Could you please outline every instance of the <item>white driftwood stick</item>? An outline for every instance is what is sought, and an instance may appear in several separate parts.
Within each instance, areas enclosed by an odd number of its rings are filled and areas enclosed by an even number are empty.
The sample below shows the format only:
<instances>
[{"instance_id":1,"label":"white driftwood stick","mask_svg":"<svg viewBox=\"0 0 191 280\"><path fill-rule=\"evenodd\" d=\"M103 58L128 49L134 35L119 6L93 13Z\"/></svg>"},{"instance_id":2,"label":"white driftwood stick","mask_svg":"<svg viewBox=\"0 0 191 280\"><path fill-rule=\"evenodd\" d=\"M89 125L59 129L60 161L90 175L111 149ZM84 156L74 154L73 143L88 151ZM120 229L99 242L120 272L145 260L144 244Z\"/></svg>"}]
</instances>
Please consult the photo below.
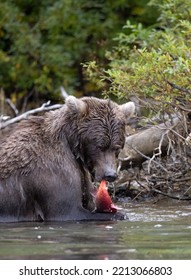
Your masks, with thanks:
<instances>
[{"instance_id":1,"label":"white driftwood stick","mask_svg":"<svg viewBox=\"0 0 191 280\"><path fill-rule=\"evenodd\" d=\"M56 104L51 106L49 106L50 102L49 100L48 102L43 104L41 107L34 109L28 111L16 117L0 123L0 129L2 129L14 123L21 121L22 119L26 119L29 115L32 115L40 112L52 110L58 109L62 107L64 105L60 104Z\"/></svg>"}]
</instances>

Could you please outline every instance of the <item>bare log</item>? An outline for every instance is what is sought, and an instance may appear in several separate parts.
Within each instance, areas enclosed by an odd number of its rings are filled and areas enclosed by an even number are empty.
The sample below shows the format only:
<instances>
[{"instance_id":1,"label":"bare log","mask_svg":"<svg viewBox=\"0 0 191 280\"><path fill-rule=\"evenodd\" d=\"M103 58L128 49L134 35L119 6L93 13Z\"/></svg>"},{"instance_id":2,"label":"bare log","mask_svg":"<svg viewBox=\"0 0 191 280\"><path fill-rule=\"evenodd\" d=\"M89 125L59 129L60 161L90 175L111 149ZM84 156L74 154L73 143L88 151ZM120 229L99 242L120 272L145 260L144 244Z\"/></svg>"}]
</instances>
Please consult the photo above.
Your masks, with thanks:
<instances>
[{"instance_id":1,"label":"bare log","mask_svg":"<svg viewBox=\"0 0 191 280\"><path fill-rule=\"evenodd\" d=\"M168 121L159 125L155 125L151 127L138 132L136 134L126 137L125 145L122 151L119 156L121 170L126 169L130 167L140 166L146 160L153 160L157 156L166 154L170 151L171 145L171 139L169 135L177 126L181 126L181 118L175 117L172 121Z\"/></svg>"}]
</instances>

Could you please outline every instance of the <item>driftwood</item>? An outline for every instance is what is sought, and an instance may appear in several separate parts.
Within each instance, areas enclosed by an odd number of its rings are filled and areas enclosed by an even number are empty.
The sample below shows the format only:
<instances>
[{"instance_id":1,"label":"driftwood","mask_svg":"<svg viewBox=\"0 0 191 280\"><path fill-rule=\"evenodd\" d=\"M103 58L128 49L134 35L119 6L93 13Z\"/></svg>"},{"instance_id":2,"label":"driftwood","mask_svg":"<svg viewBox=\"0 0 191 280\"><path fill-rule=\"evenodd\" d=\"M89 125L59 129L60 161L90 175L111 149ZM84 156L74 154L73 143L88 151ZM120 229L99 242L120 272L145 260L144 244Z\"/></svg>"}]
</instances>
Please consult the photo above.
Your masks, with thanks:
<instances>
[{"instance_id":1,"label":"driftwood","mask_svg":"<svg viewBox=\"0 0 191 280\"><path fill-rule=\"evenodd\" d=\"M20 121L27 118L28 116L33 115L37 113L51 110L57 109L62 107L64 105L58 104L57 104L49 106L50 102L46 102L48 103L44 103L41 107L34 109L28 111L14 118L9 119L4 122L0 122L0 129L2 129L10 125Z\"/></svg>"},{"instance_id":2,"label":"driftwood","mask_svg":"<svg viewBox=\"0 0 191 280\"><path fill-rule=\"evenodd\" d=\"M38 113L46 111L58 109L62 107L64 105L60 104L50 105L50 101L47 102L41 105L41 107L30 110L20 115L18 115L19 113L17 109L10 99L6 99L6 102L14 112L14 114L17 116L13 118L6 117L4 116L0 116L0 130L5 128L24 119L25 119L29 116ZM61 86L60 88L61 96L64 100L70 95L65 91L64 87Z\"/></svg>"},{"instance_id":3,"label":"driftwood","mask_svg":"<svg viewBox=\"0 0 191 280\"><path fill-rule=\"evenodd\" d=\"M159 125L155 125L149 128L140 131L130 136L126 137L125 145L122 151L119 156L121 170L137 166L141 166L145 160L151 160L160 155L162 156L168 154L171 149L171 137L173 133L176 133L176 130L181 130L182 125L182 121L180 117L175 117L172 121L168 121Z\"/></svg>"}]
</instances>

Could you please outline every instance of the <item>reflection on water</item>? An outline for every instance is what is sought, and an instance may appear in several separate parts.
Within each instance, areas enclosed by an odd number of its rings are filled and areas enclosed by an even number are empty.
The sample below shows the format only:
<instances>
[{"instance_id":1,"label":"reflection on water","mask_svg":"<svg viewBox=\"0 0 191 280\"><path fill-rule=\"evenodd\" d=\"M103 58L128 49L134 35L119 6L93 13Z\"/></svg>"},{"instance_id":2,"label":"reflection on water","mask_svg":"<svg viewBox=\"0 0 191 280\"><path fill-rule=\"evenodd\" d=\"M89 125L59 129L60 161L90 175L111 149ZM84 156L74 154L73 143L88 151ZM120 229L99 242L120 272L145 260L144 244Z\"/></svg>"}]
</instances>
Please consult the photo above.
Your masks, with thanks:
<instances>
[{"instance_id":1,"label":"reflection on water","mask_svg":"<svg viewBox=\"0 0 191 280\"><path fill-rule=\"evenodd\" d=\"M177 203L171 205L131 204L122 205L126 210L129 217L129 221L105 222L84 222L44 223L18 223L0 224L0 259L191 259L191 205L187 203Z\"/></svg>"}]
</instances>

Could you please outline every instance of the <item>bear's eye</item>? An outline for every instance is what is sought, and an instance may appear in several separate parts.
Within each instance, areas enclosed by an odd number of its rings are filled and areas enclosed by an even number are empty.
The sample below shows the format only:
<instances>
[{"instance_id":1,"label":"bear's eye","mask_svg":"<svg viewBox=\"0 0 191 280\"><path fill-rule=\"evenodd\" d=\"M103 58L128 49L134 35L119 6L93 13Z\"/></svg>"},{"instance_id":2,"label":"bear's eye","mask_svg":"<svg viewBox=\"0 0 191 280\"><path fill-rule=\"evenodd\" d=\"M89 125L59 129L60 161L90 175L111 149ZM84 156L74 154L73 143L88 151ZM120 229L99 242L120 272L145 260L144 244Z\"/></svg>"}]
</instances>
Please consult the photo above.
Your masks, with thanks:
<instances>
[{"instance_id":1,"label":"bear's eye","mask_svg":"<svg viewBox=\"0 0 191 280\"><path fill-rule=\"evenodd\" d=\"M109 149L110 145L110 143L106 138L105 141L99 141L101 142L97 145L97 149L102 152L104 152Z\"/></svg>"}]
</instances>

